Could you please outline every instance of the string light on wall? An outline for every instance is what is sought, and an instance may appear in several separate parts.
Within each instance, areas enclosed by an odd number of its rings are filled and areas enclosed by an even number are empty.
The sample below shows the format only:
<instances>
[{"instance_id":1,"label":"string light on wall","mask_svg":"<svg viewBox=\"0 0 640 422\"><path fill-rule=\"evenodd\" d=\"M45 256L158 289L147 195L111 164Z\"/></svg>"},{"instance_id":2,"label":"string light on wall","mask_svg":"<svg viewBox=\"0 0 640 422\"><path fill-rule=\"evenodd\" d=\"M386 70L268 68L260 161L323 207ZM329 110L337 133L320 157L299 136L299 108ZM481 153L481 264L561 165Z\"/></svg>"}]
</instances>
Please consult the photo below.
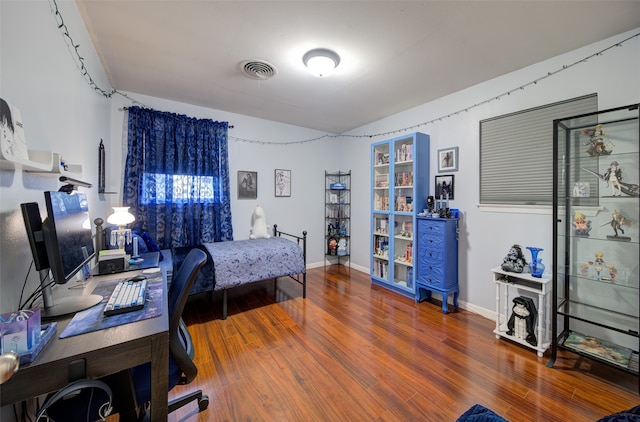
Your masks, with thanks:
<instances>
[{"instance_id":1,"label":"string light on wall","mask_svg":"<svg viewBox=\"0 0 640 422\"><path fill-rule=\"evenodd\" d=\"M515 92L521 91L557 74L594 58L602 56L611 49L622 46L631 40L640 36L639 32L572 63L561 67L529 82L480 102L462 108L455 112L444 114L436 118L413 125L389 131L370 134L353 135L349 134L327 134L304 140L285 142L276 142L246 139L238 137L228 136L228 140L265 145L286 145L301 144L333 138L364 138L385 137L399 133L412 132L421 127L441 121L498 100ZM65 39L70 46L83 76L94 91L107 98L111 98L115 93L131 101L147 108L151 108L133 99L126 94L115 89L105 90L99 87L94 81L84 63L84 59L79 53L79 46L74 43L57 5L56 0L50 0L57 24ZM312 60L319 56L324 56L323 60L335 69L340 64L340 58L334 51L323 49L315 49L306 53L303 57L303 61L307 67ZM328 76L327 70L322 70L318 76L324 77Z\"/></svg>"},{"instance_id":2,"label":"string light on wall","mask_svg":"<svg viewBox=\"0 0 640 422\"><path fill-rule=\"evenodd\" d=\"M89 72L84 63L84 58L79 53L80 44L75 44L72 38L61 14L58 8L58 6L55 0L50 0L52 12L54 13L54 17L58 26L65 38L65 41L70 49L72 49L72 57L73 57L83 76L92 89L96 92L107 98L111 98L112 95L118 91L114 89L108 91L101 88L96 84Z\"/></svg>"}]
</instances>

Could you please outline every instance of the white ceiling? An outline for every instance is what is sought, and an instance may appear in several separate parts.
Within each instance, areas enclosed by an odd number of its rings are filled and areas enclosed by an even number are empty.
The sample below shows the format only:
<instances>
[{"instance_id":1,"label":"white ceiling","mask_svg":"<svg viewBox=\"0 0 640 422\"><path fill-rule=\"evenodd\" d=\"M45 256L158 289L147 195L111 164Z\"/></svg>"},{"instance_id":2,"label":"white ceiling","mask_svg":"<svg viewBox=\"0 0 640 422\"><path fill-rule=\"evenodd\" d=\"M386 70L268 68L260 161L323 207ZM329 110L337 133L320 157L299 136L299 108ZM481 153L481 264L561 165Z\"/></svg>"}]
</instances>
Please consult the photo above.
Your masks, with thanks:
<instances>
[{"instance_id":1,"label":"white ceiling","mask_svg":"<svg viewBox=\"0 0 640 422\"><path fill-rule=\"evenodd\" d=\"M334 133L341 133L585 45L640 27L640 1L483 1L330 1L76 0L78 6L113 88ZM324 78L313 77L302 64L303 53L314 48L329 48L340 54L341 62L334 75ZM266 60L277 68L278 74L269 80L253 80L242 74L240 62L250 59Z\"/></svg>"}]
</instances>

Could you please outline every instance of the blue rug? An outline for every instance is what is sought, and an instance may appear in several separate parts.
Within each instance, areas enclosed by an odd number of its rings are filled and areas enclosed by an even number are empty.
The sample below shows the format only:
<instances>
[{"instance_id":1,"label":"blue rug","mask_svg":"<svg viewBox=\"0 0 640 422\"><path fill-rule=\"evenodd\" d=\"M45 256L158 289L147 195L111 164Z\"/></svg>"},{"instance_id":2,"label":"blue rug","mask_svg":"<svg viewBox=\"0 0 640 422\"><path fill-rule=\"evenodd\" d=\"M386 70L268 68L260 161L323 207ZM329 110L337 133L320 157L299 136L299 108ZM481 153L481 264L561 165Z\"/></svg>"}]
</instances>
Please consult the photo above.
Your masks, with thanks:
<instances>
[{"instance_id":1,"label":"blue rug","mask_svg":"<svg viewBox=\"0 0 640 422\"><path fill-rule=\"evenodd\" d=\"M475 404L457 419L457 422L509 422L491 410L479 404Z\"/></svg>"},{"instance_id":2,"label":"blue rug","mask_svg":"<svg viewBox=\"0 0 640 422\"><path fill-rule=\"evenodd\" d=\"M110 316L104 316L103 313L104 308L116 284L121 280L130 278L116 279L99 283L93 293L103 296L103 301L99 304L92 307L86 310L76 313L71 321L59 336L60 338L64 338L125 324L159 316L162 314L163 302L162 288L163 284L161 275L147 278L147 294L145 307L141 310Z\"/></svg>"}]
</instances>

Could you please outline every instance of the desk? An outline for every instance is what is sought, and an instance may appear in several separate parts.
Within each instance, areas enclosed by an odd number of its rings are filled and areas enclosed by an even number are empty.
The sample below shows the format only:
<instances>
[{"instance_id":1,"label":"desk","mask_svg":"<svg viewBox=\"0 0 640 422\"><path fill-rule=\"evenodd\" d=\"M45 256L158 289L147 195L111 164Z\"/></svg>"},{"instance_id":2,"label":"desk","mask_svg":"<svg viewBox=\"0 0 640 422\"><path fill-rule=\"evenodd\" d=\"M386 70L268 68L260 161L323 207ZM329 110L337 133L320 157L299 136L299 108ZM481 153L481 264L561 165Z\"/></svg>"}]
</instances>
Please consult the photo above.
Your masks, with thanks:
<instances>
[{"instance_id":1,"label":"desk","mask_svg":"<svg viewBox=\"0 0 640 422\"><path fill-rule=\"evenodd\" d=\"M84 359L86 373L85 378L93 379L116 373L147 362L151 362L151 402L153 403L151 417L152 421L167 421L168 385L169 322L168 318L166 276L163 276L164 288L162 316L62 339L59 336L71 320L72 316L57 320L58 324L56 335L32 363L20 367L11 379L0 386L0 405L3 406L59 390L69 383L68 369L70 363L79 359ZM122 273L94 277L84 290L85 294L91 293L99 282L123 277ZM67 289L64 285L57 289Z\"/></svg>"}]
</instances>

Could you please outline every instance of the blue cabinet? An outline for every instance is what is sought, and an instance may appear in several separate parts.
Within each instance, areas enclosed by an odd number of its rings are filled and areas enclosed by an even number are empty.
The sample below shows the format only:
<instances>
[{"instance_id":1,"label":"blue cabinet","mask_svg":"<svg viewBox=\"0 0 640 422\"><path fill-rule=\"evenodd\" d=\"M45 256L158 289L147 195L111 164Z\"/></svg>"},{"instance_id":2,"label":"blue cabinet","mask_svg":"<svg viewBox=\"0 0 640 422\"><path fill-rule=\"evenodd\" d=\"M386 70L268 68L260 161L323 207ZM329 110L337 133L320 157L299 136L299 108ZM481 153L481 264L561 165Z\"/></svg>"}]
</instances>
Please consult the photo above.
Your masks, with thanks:
<instances>
[{"instance_id":1,"label":"blue cabinet","mask_svg":"<svg viewBox=\"0 0 640 422\"><path fill-rule=\"evenodd\" d=\"M371 181L372 185L371 202L371 256L370 269L372 282L410 297L415 296L414 245L416 222L416 214L423 211L427 206L426 201L429 194L429 136L422 133L415 133L372 144L371 161Z\"/></svg>"},{"instance_id":2,"label":"blue cabinet","mask_svg":"<svg viewBox=\"0 0 640 422\"><path fill-rule=\"evenodd\" d=\"M454 309L458 308L458 296L459 292L458 281L458 219L417 217L417 255L415 260L417 277L415 298L418 303L431 297L432 292L442 295L442 309L444 313L448 313L448 305L447 300L449 295L453 294Z\"/></svg>"}]
</instances>

